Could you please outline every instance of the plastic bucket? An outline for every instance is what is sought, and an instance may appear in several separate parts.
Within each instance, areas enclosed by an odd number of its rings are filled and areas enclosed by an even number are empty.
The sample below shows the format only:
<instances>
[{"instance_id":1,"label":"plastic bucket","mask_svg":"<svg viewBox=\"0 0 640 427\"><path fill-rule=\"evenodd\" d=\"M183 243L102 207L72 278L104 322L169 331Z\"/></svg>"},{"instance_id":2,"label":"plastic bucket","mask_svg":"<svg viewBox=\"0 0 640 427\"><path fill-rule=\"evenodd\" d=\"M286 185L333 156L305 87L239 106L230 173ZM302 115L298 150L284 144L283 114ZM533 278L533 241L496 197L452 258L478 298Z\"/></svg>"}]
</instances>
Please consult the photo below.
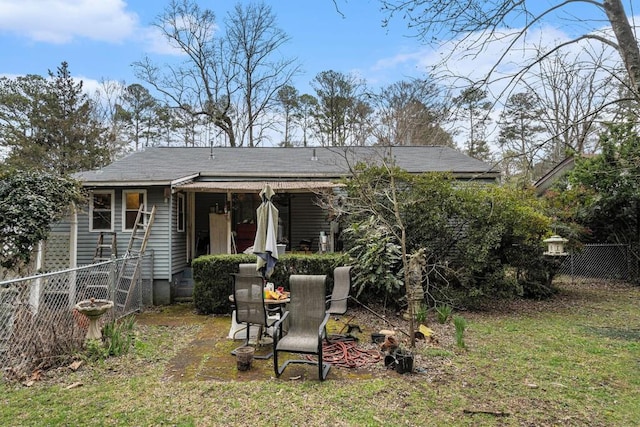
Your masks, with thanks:
<instances>
[{"instance_id":1,"label":"plastic bucket","mask_svg":"<svg viewBox=\"0 0 640 427\"><path fill-rule=\"evenodd\" d=\"M250 370L255 350L255 348L251 346L246 346L238 348L236 351L237 367L238 371L245 371Z\"/></svg>"},{"instance_id":2,"label":"plastic bucket","mask_svg":"<svg viewBox=\"0 0 640 427\"><path fill-rule=\"evenodd\" d=\"M414 356L411 354L396 354L396 363L395 368L396 372L401 373L399 374L409 373L413 372L413 366Z\"/></svg>"},{"instance_id":3,"label":"plastic bucket","mask_svg":"<svg viewBox=\"0 0 640 427\"><path fill-rule=\"evenodd\" d=\"M386 357L385 355L384 361L385 367L387 367L389 369L396 369L397 363L397 362L396 358L392 355L387 355Z\"/></svg>"}]
</instances>

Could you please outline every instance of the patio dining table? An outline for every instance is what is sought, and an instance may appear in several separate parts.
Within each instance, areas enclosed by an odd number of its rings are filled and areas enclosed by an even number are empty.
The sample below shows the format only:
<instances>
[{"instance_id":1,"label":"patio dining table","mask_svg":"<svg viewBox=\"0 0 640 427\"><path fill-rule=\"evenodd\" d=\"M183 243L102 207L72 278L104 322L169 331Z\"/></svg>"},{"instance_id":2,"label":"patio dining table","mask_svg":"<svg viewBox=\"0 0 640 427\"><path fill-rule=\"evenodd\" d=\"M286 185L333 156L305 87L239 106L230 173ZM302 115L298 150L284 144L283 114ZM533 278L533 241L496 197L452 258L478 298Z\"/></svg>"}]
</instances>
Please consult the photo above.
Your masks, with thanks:
<instances>
[{"instance_id":1,"label":"patio dining table","mask_svg":"<svg viewBox=\"0 0 640 427\"><path fill-rule=\"evenodd\" d=\"M264 299L264 303L267 308L267 309L271 309L275 306L280 306L285 305L290 302L290 297L285 297L287 298L275 299ZM230 296L229 294L229 301L233 303L234 301L234 297L232 293Z\"/></svg>"}]
</instances>

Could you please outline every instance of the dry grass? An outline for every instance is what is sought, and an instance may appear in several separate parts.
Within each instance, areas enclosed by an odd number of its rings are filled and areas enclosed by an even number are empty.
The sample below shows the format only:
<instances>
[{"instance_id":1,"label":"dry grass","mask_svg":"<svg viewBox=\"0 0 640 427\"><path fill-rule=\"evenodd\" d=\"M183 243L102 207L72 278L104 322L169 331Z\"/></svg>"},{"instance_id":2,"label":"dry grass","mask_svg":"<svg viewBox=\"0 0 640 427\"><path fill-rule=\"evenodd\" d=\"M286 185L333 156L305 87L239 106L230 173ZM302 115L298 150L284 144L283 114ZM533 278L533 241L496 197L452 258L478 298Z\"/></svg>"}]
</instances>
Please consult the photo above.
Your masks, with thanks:
<instances>
[{"instance_id":1,"label":"dry grass","mask_svg":"<svg viewBox=\"0 0 640 427\"><path fill-rule=\"evenodd\" d=\"M417 373L404 376L388 370L381 364L357 371L333 368L328 381L318 383L315 372L287 372L279 379L273 378L272 361L254 362L254 369L246 373L238 372L227 352L237 344L225 339L229 319L199 316L178 305L138 316L136 352L72 371L67 368L49 372L31 386L2 384L0 425L153 425L207 426L212 425L344 425L493 425L536 426L559 425L590 426L633 426L640 417L636 391L640 388L640 314L636 306L640 296L640 288L622 283L561 283L561 293L551 301L506 301L479 312L456 313L467 318L466 350L456 348L452 324L440 325L432 318L428 324L435 332L435 340L420 343L416 350ZM364 328L362 344L372 331L389 326L359 310L354 322ZM401 329L406 326L401 319L393 318L393 323Z\"/></svg>"}]
</instances>

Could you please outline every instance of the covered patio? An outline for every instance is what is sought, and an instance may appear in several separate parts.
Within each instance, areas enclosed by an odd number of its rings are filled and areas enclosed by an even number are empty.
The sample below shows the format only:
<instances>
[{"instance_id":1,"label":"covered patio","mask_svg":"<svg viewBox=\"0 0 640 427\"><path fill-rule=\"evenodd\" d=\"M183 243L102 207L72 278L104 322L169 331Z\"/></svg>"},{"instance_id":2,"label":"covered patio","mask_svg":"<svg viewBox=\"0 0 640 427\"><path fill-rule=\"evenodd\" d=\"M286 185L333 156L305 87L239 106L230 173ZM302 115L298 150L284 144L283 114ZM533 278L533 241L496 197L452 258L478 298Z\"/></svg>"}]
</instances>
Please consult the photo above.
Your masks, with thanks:
<instances>
[{"instance_id":1,"label":"covered patio","mask_svg":"<svg viewBox=\"0 0 640 427\"><path fill-rule=\"evenodd\" d=\"M286 251L319 251L318 236L324 232L328 237L328 251L335 251L339 246L337 225L326 219L326 213L315 202L320 192L330 192L341 185L327 181L294 180L290 179L277 180L241 181L200 181L184 184L174 187L173 192L186 197L186 229L190 239L188 258L192 259L205 254L241 253L248 249L253 243L255 235L256 209L260 203L259 193L268 184L275 191L274 202L280 212L280 220L278 226L278 243L282 244Z\"/></svg>"}]
</instances>

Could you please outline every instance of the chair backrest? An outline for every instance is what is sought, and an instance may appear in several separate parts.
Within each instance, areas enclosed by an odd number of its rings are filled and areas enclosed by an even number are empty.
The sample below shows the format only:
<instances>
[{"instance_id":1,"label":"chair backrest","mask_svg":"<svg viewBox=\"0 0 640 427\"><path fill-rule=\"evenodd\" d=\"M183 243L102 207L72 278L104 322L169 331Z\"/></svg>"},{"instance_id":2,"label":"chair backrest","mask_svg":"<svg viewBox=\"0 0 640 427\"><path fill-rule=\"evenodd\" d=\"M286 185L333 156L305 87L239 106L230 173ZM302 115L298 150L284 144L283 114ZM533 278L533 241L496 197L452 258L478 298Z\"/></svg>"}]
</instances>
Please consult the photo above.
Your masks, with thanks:
<instances>
[{"instance_id":1,"label":"chair backrest","mask_svg":"<svg viewBox=\"0 0 640 427\"><path fill-rule=\"evenodd\" d=\"M236 316L236 321L240 323L261 324L266 325L267 321L266 311L264 301L262 278L256 274L248 275L233 274L234 290L234 301ZM255 269L255 264L251 264L253 265Z\"/></svg>"},{"instance_id":2,"label":"chair backrest","mask_svg":"<svg viewBox=\"0 0 640 427\"><path fill-rule=\"evenodd\" d=\"M259 275L257 271L257 264L255 263L240 263L239 265L239 269L238 274L244 276L257 276Z\"/></svg>"},{"instance_id":3,"label":"chair backrest","mask_svg":"<svg viewBox=\"0 0 640 427\"><path fill-rule=\"evenodd\" d=\"M350 277L351 266L342 266L334 269L334 285L331 296L329 301L330 305L325 312L332 314L342 314L346 313L349 294L351 286L351 275Z\"/></svg>"},{"instance_id":4,"label":"chair backrest","mask_svg":"<svg viewBox=\"0 0 640 427\"><path fill-rule=\"evenodd\" d=\"M326 311L326 275L291 275L289 279L290 295L290 301L288 305L289 317L289 334L303 335L308 334L317 336L319 327L324 319Z\"/></svg>"}]
</instances>

